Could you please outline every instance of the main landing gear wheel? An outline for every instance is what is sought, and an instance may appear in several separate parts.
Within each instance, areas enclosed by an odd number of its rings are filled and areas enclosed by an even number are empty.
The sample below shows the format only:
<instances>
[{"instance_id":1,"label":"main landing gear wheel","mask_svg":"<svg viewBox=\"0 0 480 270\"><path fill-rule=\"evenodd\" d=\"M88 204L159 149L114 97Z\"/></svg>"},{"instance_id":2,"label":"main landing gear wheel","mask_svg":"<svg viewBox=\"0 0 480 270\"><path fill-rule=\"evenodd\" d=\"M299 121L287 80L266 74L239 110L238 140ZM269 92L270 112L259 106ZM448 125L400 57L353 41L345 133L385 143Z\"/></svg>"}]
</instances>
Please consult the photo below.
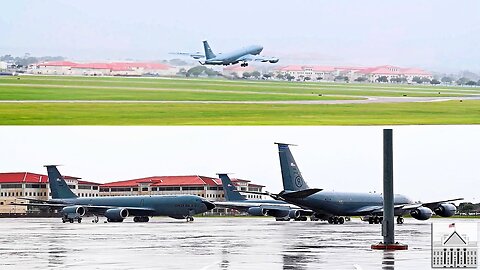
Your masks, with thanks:
<instances>
[{"instance_id":1,"label":"main landing gear wheel","mask_svg":"<svg viewBox=\"0 0 480 270\"><path fill-rule=\"evenodd\" d=\"M78 218L77 221L79 223L81 223L82 222L82 218Z\"/></svg>"},{"instance_id":2,"label":"main landing gear wheel","mask_svg":"<svg viewBox=\"0 0 480 270\"><path fill-rule=\"evenodd\" d=\"M147 216L135 216L133 220L135 222L147 222L149 221L149 217Z\"/></svg>"},{"instance_id":3,"label":"main landing gear wheel","mask_svg":"<svg viewBox=\"0 0 480 270\"><path fill-rule=\"evenodd\" d=\"M404 222L404 218L402 216L398 216L400 217L397 217L397 224L403 224Z\"/></svg>"},{"instance_id":4,"label":"main landing gear wheel","mask_svg":"<svg viewBox=\"0 0 480 270\"><path fill-rule=\"evenodd\" d=\"M344 217L339 217L338 220L338 224L344 224L345 220Z\"/></svg>"},{"instance_id":5,"label":"main landing gear wheel","mask_svg":"<svg viewBox=\"0 0 480 270\"><path fill-rule=\"evenodd\" d=\"M192 217L186 217L186 221L189 222L193 222L194 220L194 218Z\"/></svg>"}]
</instances>

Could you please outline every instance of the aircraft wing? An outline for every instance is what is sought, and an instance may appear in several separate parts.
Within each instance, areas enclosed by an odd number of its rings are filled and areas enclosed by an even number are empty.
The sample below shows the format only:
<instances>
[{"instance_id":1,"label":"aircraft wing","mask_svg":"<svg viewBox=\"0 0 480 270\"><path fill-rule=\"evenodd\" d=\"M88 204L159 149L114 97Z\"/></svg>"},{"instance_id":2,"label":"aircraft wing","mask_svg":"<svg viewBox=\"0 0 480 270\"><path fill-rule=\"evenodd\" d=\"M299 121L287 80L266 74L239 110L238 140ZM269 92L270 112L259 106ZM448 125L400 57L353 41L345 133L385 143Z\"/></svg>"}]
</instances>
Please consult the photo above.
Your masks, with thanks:
<instances>
[{"instance_id":1,"label":"aircraft wing","mask_svg":"<svg viewBox=\"0 0 480 270\"><path fill-rule=\"evenodd\" d=\"M463 198L458 198L456 199L452 199L439 201L423 203L417 203L407 204L395 205L394 208L395 211L404 210L406 211L415 209L419 207L427 207L433 210L438 204L456 201L463 200ZM357 214L382 214L383 212L383 206L365 206L354 211L359 213Z\"/></svg>"},{"instance_id":2,"label":"aircraft wing","mask_svg":"<svg viewBox=\"0 0 480 270\"><path fill-rule=\"evenodd\" d=\"M42 203L15 203L13 202L9 204L11 205L26 206L44 207L55 208L62 208L67 206L69 205L64 204L60 204Z\"/></svg>"},{"instance_id":3,"label":"aircraft wing","mask_svg":"<svg viewBox=\"0 0 480 270\"><path fill-rule=\"evenodd\" d=\"M228 202L212 202L217 206L238 209L242 210L247 209L251 207L263 207L269 209L301 209L300 207L293 205L271 203L253 202L232 201Z\"/></svg>"},{"instance_id":4,"label":"aircraft wing","mask_svg":"<svg viewBox=\"0 0 480 270\"><path fill-rule=\"evenodd\" d=\"M272 57L263 56L257 55L247 54L237 59L238 61L242 61L247 62L247 61L258 62L265 62L276 63L280 60L278 58Z\"/></svg>"},{"instance_id":5,"label":"aircraft wing","mask_svg":"<svg viewBox=\"0 0 480 270\"><path fill-rule=\"evenodd\" d=\"M181 52L173 52L168 54L179 55L188 56L193 58L194 59L200 59L205 58L205 55L200 53L200 52L193 53Z\"/></svg>"}]
</instances>

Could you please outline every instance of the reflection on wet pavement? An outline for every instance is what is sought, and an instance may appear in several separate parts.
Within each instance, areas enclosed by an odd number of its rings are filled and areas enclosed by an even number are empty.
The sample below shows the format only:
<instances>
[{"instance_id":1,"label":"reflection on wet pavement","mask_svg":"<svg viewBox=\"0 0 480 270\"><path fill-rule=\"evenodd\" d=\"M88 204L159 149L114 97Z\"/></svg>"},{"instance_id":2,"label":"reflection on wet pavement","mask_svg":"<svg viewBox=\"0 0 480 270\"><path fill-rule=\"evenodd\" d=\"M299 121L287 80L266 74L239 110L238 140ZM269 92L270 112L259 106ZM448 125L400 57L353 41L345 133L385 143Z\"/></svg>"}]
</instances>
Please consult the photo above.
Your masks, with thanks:
<instances>
[{"instance_id":1,"label":"reflection on wet pavement","mask_svg":"<svg viewBox=\"0 0 480 270\"><path fill-rule=\"evenodd\" d=\"M101 269L301 269L430 269L430 223L407 219L405 224L396 226L396 240L408 244L410 249L406 251L387 252L370 250L370 245L382 240L379 225L370 225L355 219L343 225L332 225L320 222L277 222L268 218L198 218L192 223L164 218L154 218L150 223L134 223L129 220L123 223L98 223L64 224L58 219L0 219L0 269L78 269L82 268ZM448 222L445 218L441 222Z\"/></svg>"}]
</instances>

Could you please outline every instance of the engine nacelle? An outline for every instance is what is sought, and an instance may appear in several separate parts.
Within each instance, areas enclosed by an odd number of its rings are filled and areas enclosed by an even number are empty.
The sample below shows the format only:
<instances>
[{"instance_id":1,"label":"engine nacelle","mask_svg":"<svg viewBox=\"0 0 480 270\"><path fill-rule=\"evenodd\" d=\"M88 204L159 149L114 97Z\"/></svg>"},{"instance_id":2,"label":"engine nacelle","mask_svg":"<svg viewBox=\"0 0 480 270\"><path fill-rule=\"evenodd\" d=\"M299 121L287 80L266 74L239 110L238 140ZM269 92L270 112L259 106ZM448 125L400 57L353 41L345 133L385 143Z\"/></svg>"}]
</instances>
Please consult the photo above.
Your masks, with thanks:
<instances>
[{"instance_id":1,"label":"engine nacelle","mask_svg":"<svg viewBox=\"0 0 480 270\"><path fill-rule=\"evenodd\" d=\"M418 220L427 220L431 217L433 213L431 209L426 207L419 207L415 209L410 211L410 215L414 218Z\"/></svg>"},{"instance_id":2,"label":"engine nacelle","mask_svg":"<svg viewBox=\"0 0 480 270\"><path fill-rule=\"evenodd\" d=\"M122 220L129 216L129 212L128 209L124 208L116 208L114 209L109 209L105 211L104 215L108 220L113 221L124 221Z\"/></svg>"},{"instance_id":3,"label":"engine nacelle","mask_svg":"<svg viewBox=\"0 0 480 270\"><path fill-rule=\"evenodd\" d=\"M255 216L266 216L268 215L268 211L265 209L261 207L250 207L247 211L248 214Z\"/></svg>"},{"instance_id":4,"label":"engine nacelle","mask_svg":"<svg viewBox=\"0 0 480 270\"><path fill-rule=\"evenodd\" d=\"M269 61L271 63L275 63L279 62L279 59L273 59Z\"/></svg>"},{"instance_id":5,"label":"engine nacelle","mask_svg":"<svg viewBox=\"0 0 480 270\"><path fill-rule=\"evenodd\" d=\"M301 216L301 212L298 210L291 210L290 209L289 214L288 216L293 219L297 219Z\"/></svg>"},{"instance_id":6,"label":"engine nacelle","mask_svg":"<svg viewBox=\"0 0 480 270\"><path fill-rule=\"evenodd\" d=\"M455 205L447 203L443 203L441 204L435 208L434 209L435 214L440 216L443 217L450 217L454 215L457 209Z\"/></svg>"},{"instance_id":7,"label":"engine nacelle","mask_svg":"<svg viewBox=\"0 0 480 270\"><path fill-rule=\"evenodd\" d=\"M84 207L80 206L66 206L68 207L64 207L61 212L69 216L81 217L85 215L86 211L86 210Z\"/></svg>"},{"instance_id":8,"label":"engine nacelle","mask_svg":"<svg viewBox=\"0 0 480 270\"><path fill-rule=\"evenodd\" d=\"M291 210L285 209L267 209L267 214L268 216L272 216L278 218L284 218L288 216L290 211Z\"/></svg>"}]
</instances>

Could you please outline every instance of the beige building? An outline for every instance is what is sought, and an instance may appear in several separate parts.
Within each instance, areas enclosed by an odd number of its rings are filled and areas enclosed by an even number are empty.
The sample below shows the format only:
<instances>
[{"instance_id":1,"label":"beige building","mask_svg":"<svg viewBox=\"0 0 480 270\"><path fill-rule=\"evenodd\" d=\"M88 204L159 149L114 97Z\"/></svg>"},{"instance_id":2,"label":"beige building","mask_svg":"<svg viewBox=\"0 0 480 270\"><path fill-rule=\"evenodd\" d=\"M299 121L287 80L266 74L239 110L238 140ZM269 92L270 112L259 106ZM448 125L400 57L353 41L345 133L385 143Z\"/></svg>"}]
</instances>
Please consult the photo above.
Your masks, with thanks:
<instances>
[{"instance_id":1,"label":"beige building","mask_svg":"<svg viewBox=\"0 0 480 270\"><path fill-rule=\"evenodd\" d=\"M165 64L141 62L119 62L97 63L78 63L66 61L55 61L51 62L45 62L30 66L28 71L32 74L45 75L70 75L93 76L141 76L145 75L158 76L174 76L178 72L177 68Z\"/></svg>"},{"instance_id":2,"label":"beige building","mask_svg":"<svg viewBox=\"0 0 480 270\"><path fill-rule=\"evenodd\" d=\"M13 202L21 203L26 201L17 198L25 197L43 200L47 200L50 198L50 194L48 186L48 177L45 175L26 172L16 172L12 173L0 173L0 213L27 213L27 207L23 206L15 206L9 205ZM80 180L81 178L65 176L65 180L74 193L83 197L99 197L99 184Z\"/></svg>"}]
</instances>

